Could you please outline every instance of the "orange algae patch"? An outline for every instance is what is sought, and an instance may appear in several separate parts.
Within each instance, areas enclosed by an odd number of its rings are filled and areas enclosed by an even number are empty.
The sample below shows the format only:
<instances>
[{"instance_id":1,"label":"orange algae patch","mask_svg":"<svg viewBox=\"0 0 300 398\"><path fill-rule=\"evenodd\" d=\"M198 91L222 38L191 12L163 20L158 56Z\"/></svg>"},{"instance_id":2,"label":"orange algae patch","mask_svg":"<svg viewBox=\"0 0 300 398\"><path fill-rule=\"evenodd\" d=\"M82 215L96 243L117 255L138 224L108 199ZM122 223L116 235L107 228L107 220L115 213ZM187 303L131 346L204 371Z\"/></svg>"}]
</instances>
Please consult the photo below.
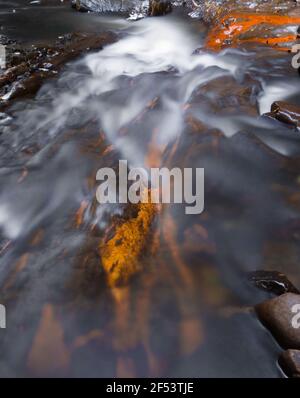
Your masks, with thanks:
<instances>
[{"instance_id":1,"label":"orange algae patch","mask_svg":"<svg viewBox=\"0 0 300 398\"><path fill-rule=\"evenodd\" d=\"M296 35L291 34L287 35L271 37L264 37L242 38L241 35L250 31L251 29L260 25L264 25L267 27L276 27L288 25L296 25L300 24L300 17L296 17L270 14L233 13L223 17L217 25L210 30L206 44L207 48L214 50L220 50L227 45L234 46L244 42L255 42L271 46L281 50L287 50L289 49L284 47L278 48L279 44L285 44L296 40Z\"/></svg>"},{"instance_id":2,"label":"orange algae patch","mask_svg":"<svg viewBox=\"0 0 300 398\"><path fill-rule=\"evenodd\" d=\"M148 238L150 237L150 231L152 223L157 212L157 205L153 203L137 203L138 209L137 216L128 220L116 228L116 231L113 237L106 243L100 245L100 253L102 261L102 264L107 275L108 284L112 287L123 285L127 283L129 279L141 269L140 258L146 246Z\"/></svg>"}]
</instances>

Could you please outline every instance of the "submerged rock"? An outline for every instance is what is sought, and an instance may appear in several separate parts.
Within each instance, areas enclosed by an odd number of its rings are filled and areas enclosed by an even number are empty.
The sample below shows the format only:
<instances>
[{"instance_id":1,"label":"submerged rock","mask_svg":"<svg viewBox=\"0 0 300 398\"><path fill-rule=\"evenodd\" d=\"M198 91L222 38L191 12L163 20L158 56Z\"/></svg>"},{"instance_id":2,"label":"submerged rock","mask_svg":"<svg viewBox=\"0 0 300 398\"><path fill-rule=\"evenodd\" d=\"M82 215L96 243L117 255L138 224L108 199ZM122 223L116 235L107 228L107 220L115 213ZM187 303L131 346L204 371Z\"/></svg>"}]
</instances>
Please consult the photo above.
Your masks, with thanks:
<instances>
[{"instance_id":1,"label":"submerged rock","mask_svg":"<svg viewBox=\"0 0 300 398\"><path fill-rule=\"evenodd\" d=\"M295 1L289 0L285 1L281 0L273 0L269 2L260 0L255 2L250 2L246 0L222 0L213 2L205 0L199 4L202 18L212 26L209 31L206 44L207 48L218 51L229 46L236 47L247 44L251 45L255 44L264 45L283 51L289 51L292 45L296 43L297 37L297 27L300 22L300 8Z\"/></svg>"},{"instance_id":2,"label":"submerged rock","mask_svg":"<svg viewBox=\"0 0 300 398\"><path fill-rule=\"evenodd\" d=\"M299 290L294 286L284 274L276 271L265 271L255 271L248 274L249 280L257 287L263 290L273 293L277 295L281 295L287 293L291 293L300 294Z\"/></svg>"},{"instance_id":3,"label":"submerged rock","mask_svg":"<svg viewBox=\"0 0 300 398\"><path fill-rule=\"evenodd\" d=\"M277 297L266 301L255 306L256 313L261 321L270 331L281 346L286 349L300 349L300 323L298 328L299 319L300 295L292 293L287 293Z\"/></svg>"},{"instance_id":4,"label":"submerged rock","mask_svg":"<svg viewBox=\"0 0 300 398\"><path fill-rule=\"evenodd\" d=\"M282 369L287 376L290 377L295 377L300 378L300 351L298 350L287 350L282 353L279 358L279 364Z\"/></svg>"},{"instance_id":5,"label":"submerged rock","mask_svg":"<svg viewBox=\"0 0 300 398\"><path fill-rule=\"evenodd\" d=\"M247 0L217 0L213 1L209 0L189 0L193 7L200 9L204 19L209 22L214 21L221 18L225 15L238 12L258 12L264 14L274 14L281 13L286 14L297 7L297 3L293 0L274 0L270 1L262 0L251 1Z\"/></svg>"}]
</instances>

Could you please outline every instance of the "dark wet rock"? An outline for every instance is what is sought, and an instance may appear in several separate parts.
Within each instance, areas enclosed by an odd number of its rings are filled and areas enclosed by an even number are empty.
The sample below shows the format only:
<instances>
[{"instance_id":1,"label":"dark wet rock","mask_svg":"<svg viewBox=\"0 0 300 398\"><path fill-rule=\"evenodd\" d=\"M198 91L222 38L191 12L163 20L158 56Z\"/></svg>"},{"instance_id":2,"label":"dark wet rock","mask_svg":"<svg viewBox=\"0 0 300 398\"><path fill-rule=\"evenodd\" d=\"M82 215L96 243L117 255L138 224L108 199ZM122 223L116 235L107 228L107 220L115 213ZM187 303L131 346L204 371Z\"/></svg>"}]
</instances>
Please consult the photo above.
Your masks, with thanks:
<instances>
[{"instance_id":1,"label":"dark wet rock","mask_svg":"<svg viewBox=\"0 0 300 398\"><path fill-rule=\"evenodd\" d=\"M157 16L164 15L172 11L172 5L170 1L164 0L151 0L149 6L148 16Z\"/></svg>"},{"instance_id":2,"label":"dark wet rock","mask_svg":"<svg viewBox=\"0 0 300 398\"><path fill-rule=\"evenodd\" d=\"M291 293L300 294L299 290L292 284L284 274L276 271L267 271L261 270L263 271L255 271L248 274L249 280L257 287L263 290L273 293L277 295L281 295L287 293Z\"/></svg>"},{"instance_id":3,"label":"dark wet rock","mask_svg":"<svg viewBox=\"0 0 300 398\"><path fill-rule=\"evenodd\" d=\"M72 2L72 6L79 11L110 12L123 12L129 14L135 14L143 16L155 16L164 15L172 11L172 5L170 0L74 0Z\"/></svg>"},{"instance_id":4,"label":"dark wet rock","mask_svg":"<svg viewBox=\"0 0 300 398\"><path fill-rule=\"evenodd\" d=\"M269 329L272 334L281 346L286 349L300 349L300 328L295 328L294 322L297 311L295 311L295 305L300 305L300 295L292 293L287 293L277 297L266 301L255 306L256 312L260 320L267 329Z\"/></svg>"},{"instance_id":5,"label":"dark wet rock","mask_svg":"<svg viewBox=\"0 0 300 398\"><path fill-rule=\"evenodd\" d=\"M279 360L279 364L282 369L284 372L288 377L295 377L300 378L300 351L298 350L286 350L280 355Z\"/></svg>"},{"instance_id":6,"label":"dark wet rock","mask_svg":"<svg viewBox=\"0 0 300 398\"><path fill-rule=\"evenodd\" d=\"M84 2L82 2L79 0L72 0L71 4L73 8L77 10L78 11L83 12L87 12L89 11L87 7L85 6Z\"/></svg>"},{"instance_id":7,"label":"dark wet rock","mask_svg":"<svg viewBox=\"0 0 300 398\"><path fill-rule=\"evenodd\" d=\"M277 101L272 104L271 109L271 113L268 115L282 122L298 127L300 127L300 107L296 105L292 104L282 101Z\"/></svg>"},{"instance_id":8,"label":"dark wet rock","mask_svg":"<svg viewBox=\"0 0 300 398\"><path fill-rule=\"evenodd\" d=\"M22 57L20 57L21 63L17 65L9 57L6 71L0 76L0 108L3 109L14 99L29 95L34 95L38 90L46 78L55 77L62 67L68 62L76 58L81 54L91 50L100 49L106 44L110 44L116 40L116 35L111 32L106 32L99 34L72 33L61 37L51 46L50 45L41 47L37 46L21 50Z\"/></svg>"}]
</instances>

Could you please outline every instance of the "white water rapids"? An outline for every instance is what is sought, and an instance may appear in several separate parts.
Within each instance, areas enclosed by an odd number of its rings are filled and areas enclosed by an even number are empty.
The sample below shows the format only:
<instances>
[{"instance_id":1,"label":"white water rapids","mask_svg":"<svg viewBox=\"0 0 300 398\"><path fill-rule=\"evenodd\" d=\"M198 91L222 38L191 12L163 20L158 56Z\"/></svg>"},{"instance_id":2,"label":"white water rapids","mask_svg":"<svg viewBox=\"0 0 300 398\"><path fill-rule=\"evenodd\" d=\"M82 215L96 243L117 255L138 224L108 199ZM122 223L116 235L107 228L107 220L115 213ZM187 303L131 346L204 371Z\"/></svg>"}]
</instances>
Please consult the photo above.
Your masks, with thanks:
<instances>
[{"instance_id":1,"label":"white water rapids","mask_svg":"<svg viewBox=\"0 0 300 398\"><path fill-rule=\"evenodd\" d=\"M157 145L166 145L181 133L184 124L185 108L195 90L213 80L231 77L241 82L248 70L253 69L253 54L235 50L227 50L215 55L204 50L202 38L185 24L177 23L167 18L143 19L133 25L123 22L123 38L100 51L86 56L81 60L71 65L56 84L45 84L38 95L34 105L19 111L13 123L17 132L13 136L8 127L4 125L2 138L7 139L9 147L16 150L28 140L35 139L43 146L49 145L30 160L30 164L40 163L52 140L68 126L79 125L97 119L107 138L127 161L133 166L143 166L149 142L146 131L157 130ZM0 226L8 238L15 238L21 235L27 227L31 213L23 210L31 205L25 200L16 206L15 201L8 200L10 190L6 189L0 196ZM245 123L256 128L273 129L264 120L242 115L238 112L229 118L215 114L205 104L194 111L195 115L204 121L209 126L216 127L228 136L235 134ZM257 98L261 113L267 111L274 99L282 99L296 92L298 88L294 83L279 83L270 85L263 83L264 87ZM159 98L160 106L152 110L151 117L139 132L123 136L119 132L138 117L154 98ZM67 190L61 190L59 203L64 201ZM209 100L213 100L214 92L206 94ZM16 219L15 216L18 212L22 215ZM13 188L14 195L17 188Z\"/></svg>"}]
</instances>

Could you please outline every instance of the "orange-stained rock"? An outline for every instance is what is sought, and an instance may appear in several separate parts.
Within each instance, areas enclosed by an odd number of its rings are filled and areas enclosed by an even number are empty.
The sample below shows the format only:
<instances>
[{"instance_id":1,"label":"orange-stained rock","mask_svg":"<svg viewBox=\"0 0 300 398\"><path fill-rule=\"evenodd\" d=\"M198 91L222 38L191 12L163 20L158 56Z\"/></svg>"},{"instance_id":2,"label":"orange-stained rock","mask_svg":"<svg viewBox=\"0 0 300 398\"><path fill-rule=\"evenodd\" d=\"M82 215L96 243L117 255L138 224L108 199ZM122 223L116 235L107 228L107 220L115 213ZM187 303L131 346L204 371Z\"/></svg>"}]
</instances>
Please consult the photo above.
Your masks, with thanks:
<instances>
[{"instance_id":1,"label":"orange-stained rock","mask_svg":"<svg viewBox=\"0 0 300 398\"><path fill-rule=\"evenodd\" d=\"M300 308L300 295L292 293L287 293L277 297L266 301L255 306L256 313L261 321L270 331L282 347L288 349L300 349L300 327L295 327L298 325L296 308L297 304Z\"/></svg>"},{"instance_id":2,"label":"orange-stained rock","mask_svg":"<svg viewBox=\"0 0 300 398\"><path fill-rule=\"evenodd\" d=\"M263 1L249 2L249 0L224 0L220 1L202 0L194 0L193 2L194 8L198 2L201 6L201 13L205 21L210 22L216 21L218 18L219 20L224 16L236 12L246 12L266 14L274 14L296 16L300 16L300 8L294 0L281 0Z\"/></svg>"},{"instance_id":3,"label":"orange-stained rock","mask_svg":"<svg viewBox=\"0 0 300 398\"><path fill-rule=\"evenodd\" d=\"M238 12L233 11L216 20L217 21L209 31L206 43L207 48L217 51L228 46L237 46L244 43L256 43L265 45L282 50L290 50L297 38L296 26L300 24L300 16L281 15L273 13L262 13ZM295 26L295 33L287 33L286 28L290 26Z\"/></svg>"},{"instance_id":4,"label":"orange-stained rock","mask_svg":"<svg viewBox=\"0 0 300 398\"><path fill-rule=\"evenodd\" d=\"M126 221L117 227L113 237L107 242L100 244L100 253L103 267L106 273L108 284L113 287L126 284L130 278L140 270L140 257L142 254L150 237L151 226L157 211L157 205L150 203L141 203L136 205L137 209L137 216Z\"/></svg>"},{"instance_id":5,"label":"orange-stained rock","mask_svg":"<svg viewBox=\"0 0 300 398\"><path fill-rule=\"evenodd\" d=\"M165 0L151 0L149 3L149 8L148 15L151 16L157 16L164 15L171 12L172 10L172 6L171 1Z\"/></svg>"}]
</instances>

